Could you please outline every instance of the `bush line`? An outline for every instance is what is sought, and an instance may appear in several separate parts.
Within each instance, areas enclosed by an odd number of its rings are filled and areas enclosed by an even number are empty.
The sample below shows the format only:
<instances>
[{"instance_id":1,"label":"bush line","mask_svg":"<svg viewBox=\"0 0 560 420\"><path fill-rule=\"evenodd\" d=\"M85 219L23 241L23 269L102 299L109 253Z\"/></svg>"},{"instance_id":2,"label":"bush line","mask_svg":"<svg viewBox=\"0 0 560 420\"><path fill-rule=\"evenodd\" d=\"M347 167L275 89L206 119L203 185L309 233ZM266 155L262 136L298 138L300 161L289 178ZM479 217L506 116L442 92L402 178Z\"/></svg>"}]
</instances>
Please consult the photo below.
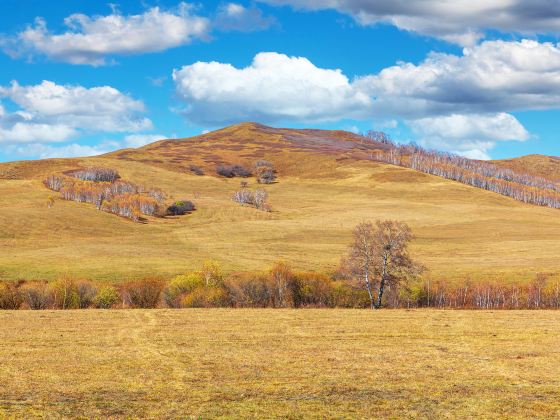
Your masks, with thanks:
<instances>
[{"instance_id":1,"label":"bush line","mask_svg":"<svg viewBox=\"0 0 560 420\"><path fill-rule=\"evenodd\" d=\"M240 273L224 276L219 264L209 260L197 271L178 276L168 281L158 278L149 278L116 285L64 278L52 282L26 281L0 283L0 309L9 310L25 309L40 310L50 309L123 308L365 308L370 306L369 295L360 283L338 274L328 275L322 273L293 271L286 262L277 262L268 272ZM461 285L451 285L444 281L429 281L425 279L398 287L391 287L384 296L383 307L388 308L508 309L560 309L560 283L548 281L545 275L539 274L530 283L508 285L496 282L467 282Z\"/></svg>"}]
</instances>

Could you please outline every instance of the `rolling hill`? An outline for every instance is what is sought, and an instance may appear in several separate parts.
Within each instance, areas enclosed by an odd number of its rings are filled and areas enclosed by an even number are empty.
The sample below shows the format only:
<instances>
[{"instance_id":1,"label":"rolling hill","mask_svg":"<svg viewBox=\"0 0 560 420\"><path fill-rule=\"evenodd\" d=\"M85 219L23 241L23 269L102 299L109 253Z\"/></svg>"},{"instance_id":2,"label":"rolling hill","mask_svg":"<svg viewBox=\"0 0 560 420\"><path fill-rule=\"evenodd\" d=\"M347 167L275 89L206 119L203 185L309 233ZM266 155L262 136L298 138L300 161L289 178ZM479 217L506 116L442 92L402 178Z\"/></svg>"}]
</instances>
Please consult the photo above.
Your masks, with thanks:
<instances>
[{"instance_id":1,"label":"rolling hill","mask_svg":"<svg viewBox=\"0 0 560 420\"><path fill-rule=\"evenodd\" d=\"M528 155L521 157L512 159L492 161L494 164L508 168L517 172L523 172L528 174L545 178L556 181L560 181L560 157L540 155Z\"/></svg>"},{"instance_id":2,"label":"rolling hill","mask_svg":"<svg viewBox=\"0 0 560 420\"><path fill-rule=\"evenodd\" d=\"M525 204L497 194L406 168L370 161L372 154L387 147L382 143L365 142L362 137L343 131L277 129L253 123L245 123L188 139L163 140L138 149L126 149L98 157L78 159L53 159L0 164L0 279L51 279L64 275L110 281L153 275L168 277L194 268L209 258L220 260L226 271L266 269L272 262L282 259L301 269L331 271L335 269L349 242L353 226L362 221L392 218L409 223L417 237L413 245L412 253L430 269L428 276L434 279L520 281L533 278L537 271L560 276L560 210ZM41 183L47 176L90 166L100 166L117 169L123 179L149 187L162 188L171 198L193 200L198 209L184 217L148 218L147 223L136 223L95 209L94 205L57 200L52 208L47 207L47 199L54 194ZM278 182L264 187L268 192L273 211L269 213L241 206L231 200L232 194L239 188L240 178L223 178L216 175L216 165L238 164L251 166L261 158L273 163L278 173ZM528 170L556 179L560 177L553 157L546 169L539 161L545 157L526 157L498 163L511 168ZM200 177L190 170L192 164L200 167L206 174ZM256 186L255 178L248 178L249 188Z\"/></svg>"}]
</instances>

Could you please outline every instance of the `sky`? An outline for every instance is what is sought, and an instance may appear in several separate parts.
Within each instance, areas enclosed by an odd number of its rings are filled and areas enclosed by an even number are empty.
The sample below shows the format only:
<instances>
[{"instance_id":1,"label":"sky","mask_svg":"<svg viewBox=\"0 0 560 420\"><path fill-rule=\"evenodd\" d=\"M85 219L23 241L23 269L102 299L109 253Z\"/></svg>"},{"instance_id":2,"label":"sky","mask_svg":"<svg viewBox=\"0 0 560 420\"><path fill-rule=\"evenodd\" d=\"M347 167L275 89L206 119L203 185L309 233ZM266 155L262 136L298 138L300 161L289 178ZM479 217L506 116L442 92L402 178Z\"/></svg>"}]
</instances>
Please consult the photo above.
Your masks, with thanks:
<instances>
[{"instance_id":1,"label":"sky","mask_svg":"<svg viewBox=\"0 0 560 420\"><path fill-rule=\"evenodd\" d=\"M533 154L560 155L560 1L554 0L280 0L179 2L166 0L88 1L1 0L0 5L0 161L95 155L127 147L138 147L163 138L183 138L244 121L254 121L278 127L340 129L361 133L371 130L386 131L394 140L480 159L498 159Z\"/></svg>"}]
</instances>

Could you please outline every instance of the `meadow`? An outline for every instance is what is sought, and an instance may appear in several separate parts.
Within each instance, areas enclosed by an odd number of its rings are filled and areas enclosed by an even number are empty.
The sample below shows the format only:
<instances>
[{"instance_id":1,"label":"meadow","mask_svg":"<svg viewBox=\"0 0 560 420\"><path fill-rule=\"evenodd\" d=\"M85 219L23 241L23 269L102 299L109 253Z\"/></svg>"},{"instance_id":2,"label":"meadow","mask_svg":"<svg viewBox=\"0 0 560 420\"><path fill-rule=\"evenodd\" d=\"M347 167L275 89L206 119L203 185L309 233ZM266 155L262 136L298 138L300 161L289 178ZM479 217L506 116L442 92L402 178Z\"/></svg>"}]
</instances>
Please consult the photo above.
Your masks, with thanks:
<instances>
[{"instance_id":1,"label":"meadow","mask_svg":"<svg viewBox=\"0 0 560 420\"><path fill-rule=\"evenodd\" d=\"M205 309L161 310L0 311L0 417L27 418L41 417L186 418L232 417L339 418L381 417L402 418L529 418L556 418L560 416L560 340L560 311L329 310Z\"/></svg>"},{"instance_id":2,"label":"meadow","mask_svg":"<svg viewBox=\"0 0 560 420\"><path fill-rule=\"evenodd\" d=\"M560 279L560 220L557 210L522 203L494 193L409 169L365 160L369 154L349 133L269 129L253 124L243 124L191 139L159 142L141 149L128 149L97 158L49 160L0 164L0 280L53 280L63 276L120 283L128 280L157 275L167 279L197 268L207 259L219 260L226 272L265 270L278 260L285 260L296 269L331 273L337 269L351 239L352 230L359 222L394 219L408 223L416 237L411 246L412 256L428 268L427 278L457 282L471 281L525 282L533 279L538 271ZM48 198L54 194L41 183L49 175L87 166L99 166L116 169L124 179L142 185L161 188L173 199L186 199L194 202L198 210L185 217L147 218L147 224L136 223L95 209L93 205L56 199L51 209L47 207ZM254 178L223 178L216 175L216 164L240 163L250 167L258 159L270 160L278 171L278 183L257 186ZM247 181L250 188L266 188L272 208L270 213L239 205L231 200L241 181ZM205 176L197 176L188 169L190 164L198 165L205 170Z\"/></svg>"},{"instance_id":3,"label":"meadow","mask_svg":"<svg viewBox=\"0 0 560 420\"><path fill-rule=\"evenodd\" d=\"M350 241L352 228L362 220L396 219L408 222L417 238L412 243L412 254L427 266L433 278L466 279L530 280L538 272L560 274L560 224L557 210L523 204L498 195L406 169L371 163L354 164L338 168L341 179L309 179L285 176L278 183L266 187L274 212L266 213L232 203L231 196L239 185L239 180L184 174L152 167L147 174L143 164L97 159L97 163L118 168L124 177L151 185L150 179L159 179L158 185L176 198L186 198L195 202L197 209L192 215L179 218L152 219L146 224L136 224L113 215L98 211L91 205L57 200L52 209L46 207L47 198L53 193L42 186L40 179L0 180L0 279L56 279L62 275L115 282L156 274L171 277L199 266L206 259L219 259L226 271L267 269L274 261L283 259L300 269L325 271L335 270Z\"/></svg>"}]
</instances>

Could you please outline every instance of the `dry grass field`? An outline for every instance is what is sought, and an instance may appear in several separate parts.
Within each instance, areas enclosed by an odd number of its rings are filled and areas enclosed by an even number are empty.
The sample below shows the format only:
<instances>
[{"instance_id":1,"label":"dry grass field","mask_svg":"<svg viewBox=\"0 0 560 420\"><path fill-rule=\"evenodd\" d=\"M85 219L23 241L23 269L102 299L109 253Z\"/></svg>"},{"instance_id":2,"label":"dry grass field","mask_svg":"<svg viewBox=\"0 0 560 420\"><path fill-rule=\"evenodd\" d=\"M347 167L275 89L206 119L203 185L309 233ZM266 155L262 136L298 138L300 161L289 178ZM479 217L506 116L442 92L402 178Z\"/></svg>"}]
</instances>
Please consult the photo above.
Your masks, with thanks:
<instances>
[{"instance_id":1,"label":"dry grass field","mask_svg":"<svg viewBox=\"0 0 560 420\"><path fill-rule=\"evenodd\" d=\"M411 170L366 160L369 150L350 133L273 129L252 124L243 124L191 139L159 142L141 149L131 149L96 158L0 164L0 279L52 279L63 276L120 282L126 279L154 275L168 277L197 268L205 260L211 258L221 261L225 271L267 269L275 260L286 260L298 269L334 271L350 240L352 227L363 220L396 219L409 223L417 237L412 246L413 255L430 269L428 275L436 279L461 280L523 281L534 278L536 271L560 276L560 219L558 210L524 204L496 194ZM193 200L198 208L193 214L179 218L151 219L145 224L138 224L95 209L93 205L57 200L50 210L45 203L52 193L42 185L42 180L50 174L92 165L99 165L117 169L124 179L151 187L160 187L173 198ZM269 192L273 213L267 213L238 205L231 200L232 193L239 188L240 179L218 178L215 173L216 164L224 163L252 165L259 158L270 159L278 170L279 182L263 187ZM206 169L206 176L196 176L187 169L192 162ZM249 178L250 188L257 186L254 178Z\"/></svg>"},{"instance_id":2,"label":"dry grass field","mask_svg":"<svg viewBox=\"0 0 560 420\"><path fill-rule=\"evenodd\" d=\"M0 312L0 418L67 417L158 418L273 417L296 418L560 418L560 311L486 311L384 310L200 310L30 311Z\"/></svg>"},{"instance_id":3,"label":"dry grass field","mask_svg":"<svg viewBox=\"0 0 560 420\"><path fill-rule=\"evenodd\" d=\"M497 164L519 172L525 172L537 176L543 177L552 180L560 181L560 157L537 155L528 155L523 157L496 161L494 162Z\"/></svg>"}]
</instances>

